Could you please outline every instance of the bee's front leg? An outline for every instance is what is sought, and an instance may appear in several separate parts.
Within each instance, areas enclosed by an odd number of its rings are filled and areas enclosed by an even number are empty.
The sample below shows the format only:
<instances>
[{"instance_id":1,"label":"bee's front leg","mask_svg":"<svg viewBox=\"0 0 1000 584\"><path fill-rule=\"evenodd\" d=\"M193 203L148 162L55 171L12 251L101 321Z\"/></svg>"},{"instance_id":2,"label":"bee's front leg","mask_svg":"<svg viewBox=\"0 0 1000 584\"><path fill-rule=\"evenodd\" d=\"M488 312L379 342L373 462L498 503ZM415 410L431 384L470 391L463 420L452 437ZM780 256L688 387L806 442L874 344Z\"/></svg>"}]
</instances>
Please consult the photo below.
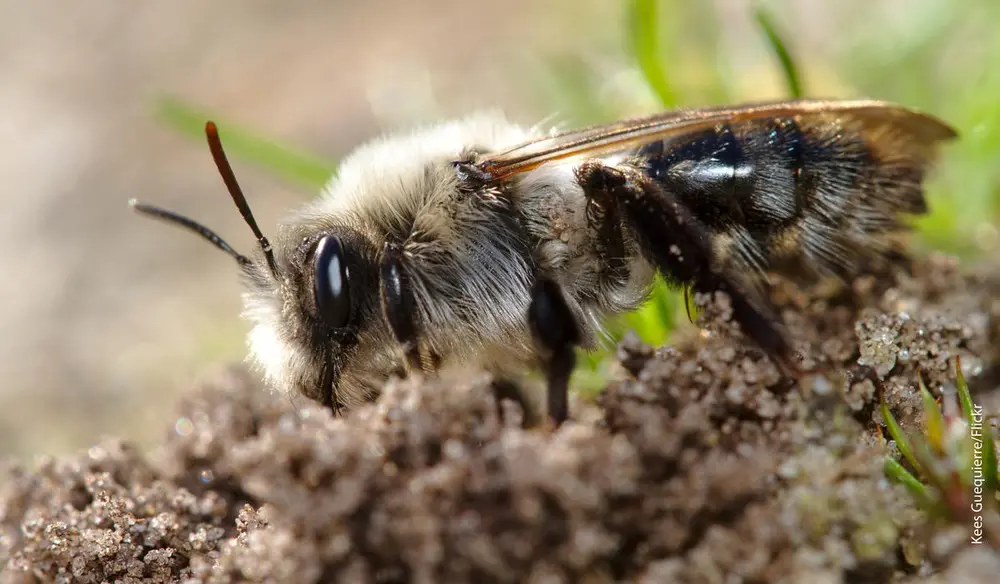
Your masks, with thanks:
<instances>
[{"instance_id":1,"label":"bee's front leg","mask_svg":"<svg viewBox=\"0 0 1000 584\"><path fill-rule=\"evenodd\" d=\"M547 376L547 405L549 418L557 427L568 418L568 385L571 374L575 366L575 349L581 341L581 329L558 284L544 277L540 277L533 286L532 297L528 312L528 321L538 354L545 365Z\"/></svg>"},{"instance_id":2,"label":"bee's front leg","mask_svg":"<svg viewBox=\"0 0 1000 584\"><path fill-rule=\"evenodd\" d=\"M603 207L617 206L624 226L635 240L643 257L658 269L668 281L691 286L696 291L706 293L722 291L730 297L734 319L741 327L787 374L794 375L797 370L791 359L792 352L772 307L767 299L755 297L741 284L738 274L716 269L715 253L712 244L712 233L677 197L666 191L640 170L629 165L609 166L598 160L590 160L577 170L577 178L587 197Z\"/></svg>"}]
</instances>

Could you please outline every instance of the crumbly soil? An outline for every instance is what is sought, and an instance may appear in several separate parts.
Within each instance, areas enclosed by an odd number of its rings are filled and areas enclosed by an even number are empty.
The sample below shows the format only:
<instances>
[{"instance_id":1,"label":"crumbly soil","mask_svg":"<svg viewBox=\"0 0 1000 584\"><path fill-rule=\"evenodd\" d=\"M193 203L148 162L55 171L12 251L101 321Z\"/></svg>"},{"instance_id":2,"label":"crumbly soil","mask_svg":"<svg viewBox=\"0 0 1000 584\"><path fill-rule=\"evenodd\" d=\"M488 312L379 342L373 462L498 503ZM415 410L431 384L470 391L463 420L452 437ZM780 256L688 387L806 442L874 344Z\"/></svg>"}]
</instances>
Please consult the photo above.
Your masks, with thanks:
<instances>
[{"instance_id":1,"label":"crumbly soil","mask_svg":"<svg viewBox=\"0 0 1000 584\"><path fill-rule=\"evenodd\" d=\"M921 404L915 381L918 367L935 393L952 391L954 358L960 356L976 402L995 416L1000 409L1000 293L1000 264L961 271L949 257L933 256L915 263L912 272L859 279L848 293L778 283L774 296L810 374L791 384L726 321L726 298L699 296L705 330L658 351L629 338L617 348L622 373L593 404L573 403L575 419L556 431L520 428L517 406L504 400L498 409L488 378L391 382L379 402L336 420L319 407L302 407L262 390L252 374L234 366L182 400L157 452L146 454L119 440L108 440L75 457L43 459L31 469L10 463L0 484L0 560L7 563L1 582L489 582L863 582L995 582L1000 572L1000 554L986 545L968 546L972 525L929 524L902 489L883 478L884 440L874 384L862 374L864 364L881 374L887 401L905 429L918 430Z\"/></svg>"}]
</instances>

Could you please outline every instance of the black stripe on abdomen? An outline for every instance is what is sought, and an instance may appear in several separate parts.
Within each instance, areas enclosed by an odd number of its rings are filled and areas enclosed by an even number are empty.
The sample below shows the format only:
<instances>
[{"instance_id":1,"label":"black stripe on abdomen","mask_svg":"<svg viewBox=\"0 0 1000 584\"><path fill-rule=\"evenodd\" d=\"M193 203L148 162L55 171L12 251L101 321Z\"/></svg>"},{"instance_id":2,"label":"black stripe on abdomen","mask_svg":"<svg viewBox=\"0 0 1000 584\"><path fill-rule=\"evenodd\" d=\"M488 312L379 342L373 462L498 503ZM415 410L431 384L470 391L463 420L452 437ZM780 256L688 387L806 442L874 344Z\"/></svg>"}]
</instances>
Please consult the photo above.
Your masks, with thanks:
<instances>
[{"instance_id":1,"label":"black stripe on abdomen","mask_svg":"<svg viewBox=\"0 0 1000 584\"><path fill-rule=\"evenodd\" d=\"M834 121L824 120L804 128L792 118L748 120L737 124L720 124L713 129L649 144L637 150L638 165L665 189L677 196L707 226L716 231L723 231L735 224L745 227L760 240L793 224L810 210L832 222L836 222L838 213L856 188L871 159L862 137L847 131Z\"/></svg>"}]
</instances>

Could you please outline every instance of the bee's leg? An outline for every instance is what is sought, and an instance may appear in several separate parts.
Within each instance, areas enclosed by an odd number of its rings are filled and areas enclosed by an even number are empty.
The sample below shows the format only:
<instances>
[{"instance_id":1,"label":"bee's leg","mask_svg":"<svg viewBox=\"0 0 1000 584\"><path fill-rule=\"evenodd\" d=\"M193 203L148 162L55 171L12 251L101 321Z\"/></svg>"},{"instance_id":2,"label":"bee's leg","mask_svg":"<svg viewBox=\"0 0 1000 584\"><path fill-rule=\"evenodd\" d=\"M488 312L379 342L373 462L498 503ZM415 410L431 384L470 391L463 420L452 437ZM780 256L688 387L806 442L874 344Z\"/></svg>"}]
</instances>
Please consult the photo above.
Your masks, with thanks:
<instances>
[{"instance_id":1,"label":"bee's leg","mask_svg":"<svg viewBox=\"0 0 1000 584\"><path fill-rule=\"evenodd\" d=\"M541 276L532 287L532 298L528 312L528 321L537 351L546 368L548 388L547 393L548 416L557 427L568 418L568 385L570 376L575 366L575 349L581 340L581 332L575 316L569 307L559 286L554 282Z\"/></svg>"},{"instance_id":2,"label":"bee's leg","mask_svg":"<svg viewBox=\"0 0 1000 584\"><path fill-rule=\"evenodd\" d=\"M403 350L409 371L423 371L422 362L419 346L418 328L415 316L415 303L403 263L404 260L401 247L397 244L387 243L384 248L380 265L380 295L382 312L396 340Z\"/></svg>"},{"instance_id":3,"label":"bee's leg","mask_svg":"<svg viewBox=\"0 0 1000 584\"><path fill-rule=\"evenodd\" d=\"M776 315L766 299L757 299L753 303L738 279L738 275L716 272L710 232L685 205L637 169L626 165L611 167L596 159L583 164L577 172L578 179L587 197L595 199L603 206L618 205L624 225L634 237L644 257L654 265L668 281L691 285L695 291L706 293L722 291L730 297L734 317L746 334L765 350L786 374L798 372L791 359L792 353Z\"/></svg>"}]
</instances>

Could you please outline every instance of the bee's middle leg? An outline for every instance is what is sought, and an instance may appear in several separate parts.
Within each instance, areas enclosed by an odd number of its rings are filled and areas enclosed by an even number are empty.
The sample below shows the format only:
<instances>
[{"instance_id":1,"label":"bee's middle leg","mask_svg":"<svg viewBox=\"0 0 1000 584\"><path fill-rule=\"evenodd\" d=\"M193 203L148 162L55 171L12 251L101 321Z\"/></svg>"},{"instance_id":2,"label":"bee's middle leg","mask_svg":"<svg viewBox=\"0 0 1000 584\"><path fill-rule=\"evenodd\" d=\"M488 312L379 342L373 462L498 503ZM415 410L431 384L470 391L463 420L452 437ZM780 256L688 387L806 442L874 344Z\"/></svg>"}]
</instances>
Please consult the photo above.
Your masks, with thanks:
<instances>
[{"instance_id":1,"label":"bee's middle leg","mask_svg":"<svg viewBox=\"0 0 1000 584\"><path fill-rule=\"evenodd\" d=\"M528 319L536 349L546 368L547 380L547 409L550 420L557 426L563 423L568 417L568 386L570 377L576 362L575 349L580 343L582 338L580 327L558 284L548 278L540 277L535 283L532 289L532 297L528 312Z\"/></svg>"}]
</instances>

